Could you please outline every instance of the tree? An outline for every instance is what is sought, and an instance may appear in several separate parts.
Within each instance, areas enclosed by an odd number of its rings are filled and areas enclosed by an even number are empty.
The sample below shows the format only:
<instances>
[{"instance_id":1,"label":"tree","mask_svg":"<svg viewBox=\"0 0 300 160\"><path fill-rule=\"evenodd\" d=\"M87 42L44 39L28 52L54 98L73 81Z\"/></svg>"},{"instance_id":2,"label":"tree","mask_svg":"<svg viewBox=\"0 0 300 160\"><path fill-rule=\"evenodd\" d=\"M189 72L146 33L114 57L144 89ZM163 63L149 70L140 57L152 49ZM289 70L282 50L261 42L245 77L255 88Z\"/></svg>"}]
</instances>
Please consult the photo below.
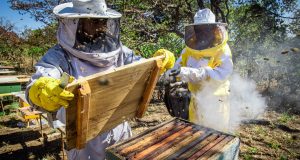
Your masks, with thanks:
<instances>
[{"instance_id":1,"label":"tree","mask_svg":"<svg viewBox=\"0 0 300 160\"><path fill-rule=\"evenodd\" d=\"M65 0L8 0L8 1L11 5L11 9L19 11L21 14L27 13L34 17L36 21L38 21L48 24L52 23L55 19L55 17L52 12L53 8L58 4L66 2Z\"/></svg>"},{"instance_id":2,"label":"tree","mask_svg":"<svg viewBox=\"0 0 300 160\"><path fill-rule=\"evenodd\" d=\"M121 21L121 38L123 43L133 49L136 53L146 57L151 57L154 52L160 48L165 48L170 50L179 55L180 51L185 46L182 39L184 35L184 26L193 22L194 13L200 8L210 8L216 15L217 21L222 22L227 22L230 38L229 44L232 50L235 67L235 71L239 72L244 76L256 80L262 90L271 95L278 93L284 88L290 88L290 92L283 93L287 95L294 93L292 84L297 80L297 74L291 74L299 72L299 59L296 53L289 48L300 48L296 35L300 34L299 28L300 24L300 10L296 0L262 0L258 1L248 0L161 0L154 1L150 0L108 0L109 7L117 10L123 14ZM57 24L54 16L52 12L53 7L58 4L67 1L61 0L9 0L13 9L30 14L38 20L48 24ZM55 42L51 37L50 43L43 41L45 37L41 33L45 31L33 31L28 37L28 41L32 47L40 47L45 49ZM269 89L275 80L279 83L278 89ZM44 44L50 45L44 48L40 46ZM287 55L280 53L283 51L288 51ZM275 98L270 98L271 102ZM55 33L51 31L50 35ZM288 76L289 79L283 78ZM299 92L295 95L299 96ZM277 102L278 105L282 102Z\"/></svg>"},{"instance_id":3,"label":"tree","mask_svg":"<svg viewBox=\"0 0 300 160\"><path fill-rule=\"evenodd\" d=\"M57 26L54 22L52 25L49 25L42 29L32 30L26 28L22 34L18 35L14 32L14 28L13 24L1 17L0 22L0 61L5 61L7 65L16 65L21 64L24 66L33 67L33 63L41 57L51 47L56 43L56 39L55 35ZM31 57L31 64L24 64L28 62L24 59L29 59L27 58Z\"/></svg>"},{"instance_id":4,"label":"tree","mask_svg":"<svg viewBox=\"0 0 300 160\"><path fill-rule=\"evenodd\" d=\"M14 25L9 21L2 17L0 19L0 59L1 57L0 61L4 61L11 60L19 58L18 57L16 53L17 51L16 49L19 44L22 43L23 40L20 38L18 36L13 30L14 29Z\"/></svg>"},{"instance_id":5,"label":"tree","mask_svg":"<svg viewBox=\"0 0 300 160\"><path fill-rule=\"evenodd\" d=\"M230 26L231 43L235 65L235 70L239 72L245 77L253 79L257 82L259 88L268 99L269 105L273 107L277 107L285 110L289 108L296 112L299 107L298 99L300 98L300 94L295 91L296 86L295 85L299 78L300 68L298 55L290 50L292 48L300 48L299 43L300 45L299 39L296 35L300 25L299 20L299 6L296 5L297 1L283 1L270 0L266 1L233 1L232 5L235 6L231 11L229 21L231 22Z\"/></svg>"},{"instance_id":6,"label":"tree","mask_svg":"<svg viewBox=\"0 0 300 160\"><path fill-rule=\"evenodd\" d=\"M137 53L143 55L141 51L146 49L140 48L147 45L157 43L161 37L170 37L169 33L175 33L178 39L184 37L184 24L192 23L194 14L198 8L211 7L216 13L218 20L226 21L226 17L224 17L229 15L224 13L221 5L227 6L228 1L212 0L211 1L201 0L193 1L195 0L160 0L156 1L144 0L107 0L108 4L115 4L109 6L118 10L123 13L122 24L122 33L127 36L122 38L123 42L130 47L136 50ZM9 0L12 9L18 10L22 13L29 13L37 20L45 23L46 24L50 24L54 22L55 18L52 13L52 9L58 4L65 2L65 0L29 0Z\"/></svg>"}]
</instances>

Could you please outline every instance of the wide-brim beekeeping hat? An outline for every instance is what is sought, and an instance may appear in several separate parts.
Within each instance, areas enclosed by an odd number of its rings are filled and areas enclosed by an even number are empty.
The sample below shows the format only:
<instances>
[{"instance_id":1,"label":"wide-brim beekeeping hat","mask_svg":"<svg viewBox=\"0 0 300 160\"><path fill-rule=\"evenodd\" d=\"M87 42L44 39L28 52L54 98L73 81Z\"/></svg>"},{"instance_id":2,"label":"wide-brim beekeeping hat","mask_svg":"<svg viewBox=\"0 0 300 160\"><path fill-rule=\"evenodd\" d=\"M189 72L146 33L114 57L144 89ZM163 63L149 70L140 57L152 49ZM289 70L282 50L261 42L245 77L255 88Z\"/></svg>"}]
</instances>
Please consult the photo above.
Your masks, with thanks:
<instances>
[{"instance_id":1,"label":"wide-brim beekeeping hat","mask_svg":"<svg viewBox=\"0 0 300 160\"><path fill-rule=\"evenodd\" d=\"M207 8L205 9L200 10L195 14L194 19L194 23L185 26L185 42L188 47L193 49L196 50L203 50L205 49L214 47L224 42L227 38L226 26L227 24L226 23L216 22L216 18L214 14L210 9Z\"/></svg>"},{"instance_id":2,"label":"wide-brim beekeeping hat","mask_svg":"<svg viewBox=\"0 0 300 160\"><path fill-rule=\"evenodd\" d=\"M189 26L194 25L211 24L215 24L222 25L226 26L227 25L226 23L216 22L216 18L214 14L210 9L206 8L201 10L198 10L196 13L194 17L194 23L186 25Z\"/></svg>"},{"instance_id":3,"label":"wide-brim beekeeping hat","mask_svg":"<svg viewBox=\"0 0 300 160\"><path fill-rule=\"evenodd\" d=\"M57 16L63 18L119 18L123 15L122 14L114 10L107 7L105 0L73 0L72 2L64 3L57 6L53 9L53 13Z\"/></svg>"}]
</instances>

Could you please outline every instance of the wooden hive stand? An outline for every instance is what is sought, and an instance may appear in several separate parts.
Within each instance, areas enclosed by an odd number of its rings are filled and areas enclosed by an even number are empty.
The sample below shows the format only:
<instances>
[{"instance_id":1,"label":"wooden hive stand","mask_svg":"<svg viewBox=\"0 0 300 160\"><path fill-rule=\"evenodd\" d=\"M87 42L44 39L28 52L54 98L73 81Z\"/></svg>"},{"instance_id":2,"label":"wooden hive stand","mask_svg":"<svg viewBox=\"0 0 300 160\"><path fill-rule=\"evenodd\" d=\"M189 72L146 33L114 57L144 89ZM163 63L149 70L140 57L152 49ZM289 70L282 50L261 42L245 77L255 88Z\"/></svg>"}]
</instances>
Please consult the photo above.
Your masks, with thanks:
<instances>
[{"instance_id":1,"label":"wooden hive stand","mask_svg":"<svg viewBox=\"0 0 300 160\"><path fill-rule=\"evenodd\" d=\"M25 120L24 121L28 124L25 126L29 127L29 124L31 120L35 120L41 125L39 126L43 125L41 123L41 117L42 113L41 111L33 110L32 111L32 107L26 102L25 97L24 95L19 95L19 107L21 108L18 108L18 112L21 118ZM41 129L42 131L42 126Z\"/></svg>"}]
</instances>

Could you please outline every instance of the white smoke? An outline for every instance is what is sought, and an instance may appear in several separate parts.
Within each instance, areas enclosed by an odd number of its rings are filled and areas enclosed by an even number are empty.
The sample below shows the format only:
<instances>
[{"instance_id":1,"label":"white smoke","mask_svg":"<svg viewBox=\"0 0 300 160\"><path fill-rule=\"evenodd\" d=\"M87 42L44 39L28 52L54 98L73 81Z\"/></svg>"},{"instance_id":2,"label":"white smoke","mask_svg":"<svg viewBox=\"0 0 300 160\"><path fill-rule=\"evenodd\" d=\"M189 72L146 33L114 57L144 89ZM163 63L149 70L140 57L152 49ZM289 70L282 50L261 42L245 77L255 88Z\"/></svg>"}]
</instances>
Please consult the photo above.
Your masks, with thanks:
<instances>
[{"instance_id":1,"label":"white smoke","mask_svg":"<svg viewBox=\"0 0 300 160\"><path fill-rule=\"evenodd\" d=\"M214 91L215 93L216 88L212 85L216 85L209 82L203 84L203 89L196 94L197 112L199 124L221 131L233 133L237 128L241 122L245 120L254 119L258 116L263 113L267 105L265 100L259 93L256 89L256 85L254 81L245 79L241 77L235 72L230 79L230 85L229 96L215 96Z\"/></svg>"}]
</instances>

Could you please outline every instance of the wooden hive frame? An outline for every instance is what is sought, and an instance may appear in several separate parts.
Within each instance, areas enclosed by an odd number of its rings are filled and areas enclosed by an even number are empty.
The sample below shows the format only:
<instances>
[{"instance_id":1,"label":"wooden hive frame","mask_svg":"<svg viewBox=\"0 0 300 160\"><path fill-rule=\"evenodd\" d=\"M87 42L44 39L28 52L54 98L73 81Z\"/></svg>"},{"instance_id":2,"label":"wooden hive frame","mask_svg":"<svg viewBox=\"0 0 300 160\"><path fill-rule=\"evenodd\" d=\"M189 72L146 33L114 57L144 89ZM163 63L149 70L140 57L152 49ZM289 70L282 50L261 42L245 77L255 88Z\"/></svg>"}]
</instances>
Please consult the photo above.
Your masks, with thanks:
<instances>
[{"instance_id":1,"label":"wooden hive frame","mask_svg":"<svg viewBox=\"0 0 300 160\"><path fill-rule=\"evenodd\" d=\"M87 141L115 127L126 119L135 117L142 117L151 98L158 79L163 57L161 56L143 60L111 70L106 71L83 78L74 83L70 84L67 88L67 90L72 92L75 96L74 100L70 102L70 106L66 110L66 142L68 150L75 148L80 149L84 147Z\"/></svg>"},{"instance_id":2,"label":"wooden hive frame","mask_svg":"<svg viewBox=\"0 0 300 160\"><path fill-rule=\"evenodd\" d=\"M240 142L239 138L233 135L221 132L202 126L190 122L179 118L178 117L151 128L135 136L106 148L106 159L111 160L150 160L157 159L172 160L176 159L180 160L182 159L186 160L207 159L211 160L222 159L238 159L238 157Z\"/></svg>"}]
</instances>

